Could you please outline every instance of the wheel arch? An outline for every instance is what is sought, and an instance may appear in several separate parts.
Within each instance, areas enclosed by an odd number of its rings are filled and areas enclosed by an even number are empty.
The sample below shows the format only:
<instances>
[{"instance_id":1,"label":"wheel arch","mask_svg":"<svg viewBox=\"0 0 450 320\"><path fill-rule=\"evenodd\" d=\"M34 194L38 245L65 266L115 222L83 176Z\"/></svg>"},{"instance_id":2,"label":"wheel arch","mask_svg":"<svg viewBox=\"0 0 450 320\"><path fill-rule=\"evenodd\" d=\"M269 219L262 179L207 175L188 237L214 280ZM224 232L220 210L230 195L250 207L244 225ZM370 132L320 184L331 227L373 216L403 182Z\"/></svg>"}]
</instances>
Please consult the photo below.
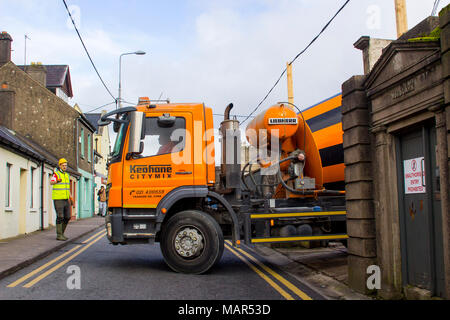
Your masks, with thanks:
<instances>
[{"instance_id":1,"label":"wheel arch","mask_svg":"<svg viewBox=\"0 0 450 320\"><path fill-rule=\"evenodd\" d=\"M159 232L161 225L177 212L170 209L175 208L182 204L184 210L191 209L196 209L196 205L195 200L199 200L208 197L213 198L219 202L227 211L232 221L232 234L233 244L240 240L239 223L237 216L233 209L226 199L219 194L208 190L206 186L186 186L177 188L168 193L159 203L156 210L156 221L158 225L157 231ZM162 213L164 208L167 213ZM191 204L190 200L194 200Z\"/></svg>"}]
</instances>

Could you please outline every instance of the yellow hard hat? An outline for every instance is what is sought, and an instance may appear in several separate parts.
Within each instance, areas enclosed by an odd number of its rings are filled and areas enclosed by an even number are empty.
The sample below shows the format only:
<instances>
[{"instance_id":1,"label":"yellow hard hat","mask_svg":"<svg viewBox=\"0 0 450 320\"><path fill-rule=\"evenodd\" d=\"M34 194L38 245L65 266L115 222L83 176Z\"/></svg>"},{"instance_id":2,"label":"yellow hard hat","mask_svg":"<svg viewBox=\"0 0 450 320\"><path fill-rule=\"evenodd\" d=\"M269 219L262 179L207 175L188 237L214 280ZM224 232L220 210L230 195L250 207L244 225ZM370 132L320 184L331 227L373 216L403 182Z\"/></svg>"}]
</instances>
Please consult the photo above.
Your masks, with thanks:
<instances>
[{"instance_id":1,"label":"yellow hard hat","mask_svg":"<svg viewBox=\"0 0 450 320\"><path fill-rule=\"evenodd\" d=\"M60 166L65 163L67 163L67 160L65 158L61 158L58 163L59 167Z\"/></svg>"}]
</instances>

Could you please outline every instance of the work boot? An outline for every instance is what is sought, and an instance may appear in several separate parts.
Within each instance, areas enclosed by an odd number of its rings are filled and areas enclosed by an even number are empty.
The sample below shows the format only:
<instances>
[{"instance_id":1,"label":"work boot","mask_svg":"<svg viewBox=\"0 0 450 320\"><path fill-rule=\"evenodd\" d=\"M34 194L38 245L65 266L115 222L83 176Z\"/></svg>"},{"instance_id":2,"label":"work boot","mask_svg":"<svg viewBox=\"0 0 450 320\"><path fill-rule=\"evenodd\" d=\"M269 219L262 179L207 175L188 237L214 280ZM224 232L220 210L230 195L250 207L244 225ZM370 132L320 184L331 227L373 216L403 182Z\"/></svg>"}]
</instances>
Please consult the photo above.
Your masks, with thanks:
<instances>
[{"instance_id":1,"label":"work boot","mask_svg":"<svg viewBox=\"0 0 450 320\"><path fill-rule=\"evenodd\" d=\"M67 239L68 238L64 237L62 229L63 229L63 225L60 223L58 224L56 224L57 237L56 240L62 241L66 241Z\"/></svg>"},{"instance_id":2,"label":"work boot","mask_svg":"<svg viewBox=\"0 0 450 320\"><path fill-rule=\"evenodd\" d=\"M68 239L64 234L65 231L68 224L67 222L63 222L62 225L62 235L66 240Z\"/></svg>"}]
</instances>

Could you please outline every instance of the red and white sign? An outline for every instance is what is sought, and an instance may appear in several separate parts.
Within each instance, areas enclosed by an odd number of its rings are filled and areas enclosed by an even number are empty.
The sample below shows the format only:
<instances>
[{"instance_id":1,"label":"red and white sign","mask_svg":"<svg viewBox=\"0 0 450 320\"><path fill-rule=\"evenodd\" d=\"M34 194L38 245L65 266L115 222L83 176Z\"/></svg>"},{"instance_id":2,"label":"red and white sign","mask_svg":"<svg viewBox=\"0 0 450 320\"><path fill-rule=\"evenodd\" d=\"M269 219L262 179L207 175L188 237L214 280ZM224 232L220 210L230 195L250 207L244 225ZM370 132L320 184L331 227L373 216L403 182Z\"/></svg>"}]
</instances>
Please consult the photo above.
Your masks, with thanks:
<instances>
[{"instance_id":1,"label":"red and white sign","mask_svg":"<svg viewBox=\"0 0 450 320\"><path fill-rule=\"evenodd\" d=\"M425 180L424 157L414 159L404 160L404 174L405 190L405 194L409 194L426 193Z\"/></svg>"}]
</instances>

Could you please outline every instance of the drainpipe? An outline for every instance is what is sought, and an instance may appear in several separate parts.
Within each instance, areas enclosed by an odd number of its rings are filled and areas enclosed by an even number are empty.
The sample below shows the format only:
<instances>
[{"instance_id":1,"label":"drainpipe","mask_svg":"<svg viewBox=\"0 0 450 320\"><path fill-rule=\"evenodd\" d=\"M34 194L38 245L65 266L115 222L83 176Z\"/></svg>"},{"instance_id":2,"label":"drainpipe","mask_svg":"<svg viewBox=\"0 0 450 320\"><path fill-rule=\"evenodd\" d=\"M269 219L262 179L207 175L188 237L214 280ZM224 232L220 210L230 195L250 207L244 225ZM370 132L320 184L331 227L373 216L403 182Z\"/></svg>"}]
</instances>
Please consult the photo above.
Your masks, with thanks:
<instances>
[{"instance_id":1,"label":"drainpipe","mask_svg":"<svg viewBox=\"0 0 450 320\"><path fill-rule=\"evenodd\" d=\"M76 121L76 133L75 137L76 151L76 157L75 155L76 161L76 170L78 170L78 157L79 149L78 151L79 141L79 117L77 117L75 121Z\"/></svg>"},{"instance_id":2,"label":"drainpipe","mask_svg":"<svg viewBox=\"0 0 450 320\"><path fill-rule=\"evenodd\" d=\"M44 196L44 163L42 160L41 165L41 176L40 189L40 193L41 199L40 206L41 224L40 229L42 230L46 229L44 227L44 214L43 210Z\"/></svg>"},{"instance_id":3,"label":"drainpipe","mask_svg":"<svg viewBox=\"0 0 450 320\"><path fill-rule=\"evenodd\" d=\"M79 115L76 119L76 135L75 139L76 147L76 156L75 154L76 162L76 169L78 172L79 160ZM80 183L78 179L78 184L76 188L77 189L76 191L77 195L76 200L78 202L80 198L79 185ZM75 203L75 208L78 210L80 210L80 206L76 204ZM79 214L77 212L76 214L76 218L78 218Z\"/></svg>"}]
</instances>

